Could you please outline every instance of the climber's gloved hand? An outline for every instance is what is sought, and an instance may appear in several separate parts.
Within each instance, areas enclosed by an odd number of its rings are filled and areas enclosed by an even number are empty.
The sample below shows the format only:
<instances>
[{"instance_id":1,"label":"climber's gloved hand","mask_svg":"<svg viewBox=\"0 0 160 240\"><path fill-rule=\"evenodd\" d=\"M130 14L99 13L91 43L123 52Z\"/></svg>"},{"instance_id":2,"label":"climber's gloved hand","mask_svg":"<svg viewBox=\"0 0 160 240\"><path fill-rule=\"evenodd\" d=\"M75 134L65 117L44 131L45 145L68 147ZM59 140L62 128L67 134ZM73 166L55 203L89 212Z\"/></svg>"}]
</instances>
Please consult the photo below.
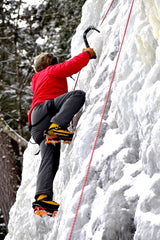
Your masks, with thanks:
<instances>
[{"instance_id":1,"label":"climber's gloved hand","mask_svg":"<svg viewBox=\"0 0 160 240\"><path fill-rule=\"evenodd\" d=\"M85 48L84 47L83 52L88 52L90 56L90 59L95 59L96 58L96 54L95 51L91 48Z\"/></svg>"}]
</instances>

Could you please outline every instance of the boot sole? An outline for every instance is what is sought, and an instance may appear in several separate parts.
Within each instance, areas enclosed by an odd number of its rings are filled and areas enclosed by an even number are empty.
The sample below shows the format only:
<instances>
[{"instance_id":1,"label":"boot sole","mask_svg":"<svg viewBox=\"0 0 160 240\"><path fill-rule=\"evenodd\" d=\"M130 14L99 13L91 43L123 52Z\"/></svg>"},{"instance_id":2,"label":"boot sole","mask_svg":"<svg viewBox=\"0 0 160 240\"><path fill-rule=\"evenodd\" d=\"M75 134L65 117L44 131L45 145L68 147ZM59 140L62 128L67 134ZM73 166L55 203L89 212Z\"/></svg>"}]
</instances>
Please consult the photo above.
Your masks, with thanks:
<instances>
[{"instance_id":1,"label":"boot sole","mask_svg":"<svg viewBox=\"0 0 160 240\"><path fill-rule=\"evenodd\" d=\"M57 210L52 213L51 212L47 212L44 208L40 207L35 207L34 209L34 213L35 215L39 215L41 217L47 216L51 217L55 217L58 211Z\"/></svg>"},{"instance_id":2,"label":"boot sole","mask_svg":"<svg viewBox=\"0 0 160 240\"><path fill-rule=\"evenodd\" d=\"M52 144L55 145L55 144L63 142L65 144L70 144L71 140L73 139L69 137L65 137L61 138L57 136L46 136L46 142L44 143L48 144Z\"/></svg>"}]
</instances>

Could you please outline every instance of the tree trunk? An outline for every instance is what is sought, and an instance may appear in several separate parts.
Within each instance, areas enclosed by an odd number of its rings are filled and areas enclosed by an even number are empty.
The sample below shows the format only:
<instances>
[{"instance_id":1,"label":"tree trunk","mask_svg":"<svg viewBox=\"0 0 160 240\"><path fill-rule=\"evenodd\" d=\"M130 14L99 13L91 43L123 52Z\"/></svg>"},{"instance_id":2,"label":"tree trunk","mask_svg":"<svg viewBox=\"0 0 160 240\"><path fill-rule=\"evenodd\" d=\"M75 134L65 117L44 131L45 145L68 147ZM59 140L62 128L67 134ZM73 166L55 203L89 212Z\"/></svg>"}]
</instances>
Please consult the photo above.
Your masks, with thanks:
<instances>
[{"instance_id":1,"label":"tree trunk","mask_svg":"<svg viewBox=\"0 0 160 240\"><path fill-rule=\"evenodd\" d=\"M3 213L5 225L7 226L8 225L9 215L9 211L15 200L16 194L16 192L20 183L20 170L17 164L12 144L12 140L6 133L0 132L0 167L1 171L0 178L0 205Z\"/></svg>"}]
</instances>

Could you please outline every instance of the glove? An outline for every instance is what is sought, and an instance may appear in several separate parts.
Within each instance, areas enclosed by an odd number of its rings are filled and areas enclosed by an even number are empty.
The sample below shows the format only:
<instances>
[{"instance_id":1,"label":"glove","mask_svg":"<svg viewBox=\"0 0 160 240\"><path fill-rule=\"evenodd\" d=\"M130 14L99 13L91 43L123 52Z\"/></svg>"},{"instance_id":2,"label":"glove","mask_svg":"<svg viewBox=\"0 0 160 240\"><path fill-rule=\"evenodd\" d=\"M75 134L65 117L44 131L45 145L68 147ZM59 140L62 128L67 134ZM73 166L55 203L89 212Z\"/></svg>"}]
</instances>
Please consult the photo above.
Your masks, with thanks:
<instances>
[{"instance_id":1,"label":"glove","mask_svg":"<svg viewBox=\"0 0 160 240\"><path fill-rule=\"evenodd\" d=\"M91 48L85 48L84 47L83 52L88 52L90 56L90 59L95 59L96 58L96 54L95 51Z\"/></svg>"}]
</instances>

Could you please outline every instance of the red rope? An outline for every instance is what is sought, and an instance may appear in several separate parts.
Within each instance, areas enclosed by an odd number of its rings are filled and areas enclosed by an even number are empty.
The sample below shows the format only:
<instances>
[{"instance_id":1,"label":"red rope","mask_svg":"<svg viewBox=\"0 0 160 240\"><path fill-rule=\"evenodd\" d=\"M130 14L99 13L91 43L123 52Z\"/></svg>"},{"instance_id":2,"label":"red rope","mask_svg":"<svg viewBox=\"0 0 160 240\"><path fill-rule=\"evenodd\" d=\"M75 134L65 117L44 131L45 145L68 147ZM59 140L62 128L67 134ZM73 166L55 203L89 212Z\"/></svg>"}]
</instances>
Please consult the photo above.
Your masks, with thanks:
<instances>
[{"instance_id":1,"label":"red rope","mask_svg":"<svg viewBox=\"0 0 160 240\"><path fill-rule=\"evenodd\" d=\"M80 73L80 71L77 76L77 77L73 90L75 90L79 79Z\"/></svg>"},{"instance_id":2,"label":"red rope","mask_svg":"<svg viewBox=\"0 0 160 240\"><path fill-rule=\"evenodd\" d=\"M78 213L78 212L81 202L84 190L88 176L90 168L94 153L97 141L99 136L100 130L102 123L106 108L110 94L112 85L115 75L119 59L123 44L127 29L131 14L134 2L134 0L132 0L132 2L129 13L126 24L122 40L120 47L120 49L117 58L114 70L112 76L109 88L105 102L102 113L101 118L96 135L92 150L90 160L87 169L83 184L80 196L77 207L74 219L73 220L73 221L70 233L68 240L71 240L72 235L74 228Z\"/></svg>"},{"instance_id":3,"label":"red rope","mask_svg":"<svg viewBox=\"0 0 160 240\"><path fill-rule=\"evenodd\" d=\"M112 0L112 1L105 15L104 16L100 25L102 25L102 24L104 21L110 9L111 8L114 1L115 0Z\"/></svg>"},{"instance_id":4,"label":"red rope","mask_svg":"<svg viewBox=\"0 0 160 240\"><path fill-rule=\"evenodd\" d=\"M112 1L104 16L100 25L102 25L102 24L104 21L107 15L111 8L113 3L115 0L112 0ZM80 71L77 76L77 77L73 90L75 90L79 79L80 73Z\"/></svg>"}]
</instances>

